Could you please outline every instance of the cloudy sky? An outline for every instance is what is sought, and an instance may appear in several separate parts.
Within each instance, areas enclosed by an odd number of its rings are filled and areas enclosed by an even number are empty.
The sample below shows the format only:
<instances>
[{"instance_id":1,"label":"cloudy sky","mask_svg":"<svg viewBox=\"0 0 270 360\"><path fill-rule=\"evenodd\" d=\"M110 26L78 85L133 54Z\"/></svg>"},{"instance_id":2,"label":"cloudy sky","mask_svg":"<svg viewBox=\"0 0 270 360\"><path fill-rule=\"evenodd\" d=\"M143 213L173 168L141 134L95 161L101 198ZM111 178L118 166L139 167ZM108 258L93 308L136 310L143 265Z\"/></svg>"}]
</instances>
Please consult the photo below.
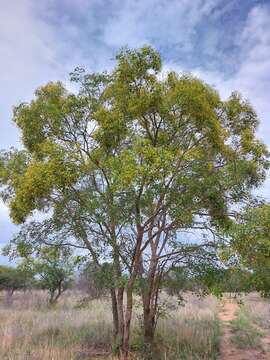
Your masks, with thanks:
<instances>
[{"instance_id":1,"label":"cloudy sky","mask_svg":"<svg viewBox=\"0 0 270 360\"><path fill-rule=\"evenodd\" d=\"M270 0L117 0L9 0L1 3L0 25L0 149L20 145L20 135L11 120L13 106L22 101L29 101L35 88L51 80L68 81L68 74L78 65L83 66L90 71L104 70L113 67L115 53L123 46L138 47L149 43L161 52L165 69L193 72L218 89L224 99L234 90L239 90L254 106L261 120L258 136L270 145ZM9 220L7 209L0 203L0 246L7 242L16 230ZM259 191L270 201L270 181Z\"/></svg>"}]
</instances>

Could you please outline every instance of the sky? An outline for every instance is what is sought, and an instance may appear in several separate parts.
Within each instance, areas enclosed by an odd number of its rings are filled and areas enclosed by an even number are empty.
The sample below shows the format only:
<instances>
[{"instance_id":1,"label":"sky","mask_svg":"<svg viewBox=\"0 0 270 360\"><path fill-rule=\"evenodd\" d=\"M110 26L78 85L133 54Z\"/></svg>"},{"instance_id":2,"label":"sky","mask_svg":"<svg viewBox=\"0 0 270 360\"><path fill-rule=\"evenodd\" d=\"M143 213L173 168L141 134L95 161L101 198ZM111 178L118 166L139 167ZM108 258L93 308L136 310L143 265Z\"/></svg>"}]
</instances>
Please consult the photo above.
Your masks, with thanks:
<instances>
[{"instance_id":1,"label":"sky","mask_svg":"<svg viewBox=\"0 0 270 360\"><path fill-rule=\"evenodd\" d=\"M149 44L156 48L162 55L164 70L187 71L193 73L216 88L225 100L233 90L238 90L252 103L261 121L257 136L270 147L270 0L116 0L10 0L2 2L0 16L0 149L20 146L20 134L12 122L12 107L32 98L35 89L49 81L58 80L68 83L69 73L77 66L84 66L89 72L108 70L115 65L114 57L122 46L137 47ZM0 247L7 243L18 229L10 221L7 208L0 202ZM270 202L270 179L258 192ZM0 264L8 261L0 256Z\"/></svg>"}]
</instances>

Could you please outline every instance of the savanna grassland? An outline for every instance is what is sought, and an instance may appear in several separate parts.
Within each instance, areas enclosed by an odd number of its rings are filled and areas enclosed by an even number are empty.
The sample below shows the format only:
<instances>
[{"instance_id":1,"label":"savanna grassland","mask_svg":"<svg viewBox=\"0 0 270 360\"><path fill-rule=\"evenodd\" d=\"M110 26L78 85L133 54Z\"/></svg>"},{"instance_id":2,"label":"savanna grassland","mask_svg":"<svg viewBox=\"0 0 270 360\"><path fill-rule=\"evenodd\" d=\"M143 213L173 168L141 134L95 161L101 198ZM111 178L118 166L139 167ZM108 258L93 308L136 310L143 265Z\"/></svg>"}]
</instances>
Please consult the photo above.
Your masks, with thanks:
<instances>
[{"instance_id":1,"label":"savanna grassland","mask_svg":"<svg viewBox=\"0 0 270 360\"><path fill-rule=\"evenodd\" d=\"M0 328L0 358L11 360L33 359L38 360L80 359L111 358L111 331L112 325L109 299L86 301L81 301L84 297L78 292L67 292L55 307L47 308L45 294L40 291L15 293L12 305L7 308L2 294L0 314L1 321ZM187 295L185 304L178 306L175 298L166 299L163 308L167 308L167 316L161 316L157 330L156 340L157 352L161 359L215 359L218 352L220 328L217 315L218 309L218 302L214 297L208 297L201 300L195 296ZM135 315L132 327L132 337L131 342L132 358L141 359L140 351L143 346L140 330L140 317ZM140 304L138 302L135 307L139 308Z\"/></svg>"},{"instance_id":2,"label":"savanna grassland","mask_svg":"<svg viewBox=\"0 0 270 360\"><path fill-rule=\"evenodd\" d=\"M110 304L109 299L95 300L88 300L83 293L76 291L69 291L65 293L59 303L53 307L48 307L46 300L46 294L40 291L15 292L12 304L6 305L4 293L1 294L0 319L0 359L7 360L50 360L113 359L111 344L112 324ZM267 359L268 336L270 329L270 303L262 299L256 294L252 294L237 300L229 297L224 300L219 300L211 296L200 298L191 294L186 294L182 303L178 304L177 299L164 294L160 318L157 326L156 339L156 359L195 359ZM142 339L139 312L140 304L137 300L135 307L135 316L132 324L131 359L142 359L143 340ZM234 313L230 313L230 304L233 304ZM229 318L223 318L219 315L223 312Z\"/></svg>"}]
</instances>

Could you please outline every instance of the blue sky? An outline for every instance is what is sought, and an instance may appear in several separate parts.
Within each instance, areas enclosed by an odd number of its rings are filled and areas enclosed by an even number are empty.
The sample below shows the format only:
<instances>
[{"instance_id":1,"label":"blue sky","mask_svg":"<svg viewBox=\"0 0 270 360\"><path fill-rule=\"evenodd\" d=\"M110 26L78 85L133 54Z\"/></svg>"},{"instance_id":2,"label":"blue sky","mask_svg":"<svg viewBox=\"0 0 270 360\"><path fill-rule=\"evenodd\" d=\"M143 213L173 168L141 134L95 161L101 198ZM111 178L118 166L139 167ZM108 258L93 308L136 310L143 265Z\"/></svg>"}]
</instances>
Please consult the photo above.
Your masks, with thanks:
<instances>
[{"instance_id":1,"label":"blue sky","mask_svg":"<svg viewBox=\"0 0 270 360\"><path fill-rule=\"evenodd\" d=\"M239 90L254 106L261 120L258 136L270 146L270 0L124 0L8 0L1 5L0 24L0 149L19 145L19 133L11 121L12 107L22 101L29 101L35 88L51 80L68 81L68 74L78 65L83 66L90 71L110 69L114 66L114 56L121 46L137 47L147 44L154 46L162 55L165 70L189 71L194 73L217 88L224 99L234 90ZM4 205L0 203L0 246L8 241L16 230L9 220L8 212ZM270 201L270 180L259 192Z\"/></svg>"}]
</instances>

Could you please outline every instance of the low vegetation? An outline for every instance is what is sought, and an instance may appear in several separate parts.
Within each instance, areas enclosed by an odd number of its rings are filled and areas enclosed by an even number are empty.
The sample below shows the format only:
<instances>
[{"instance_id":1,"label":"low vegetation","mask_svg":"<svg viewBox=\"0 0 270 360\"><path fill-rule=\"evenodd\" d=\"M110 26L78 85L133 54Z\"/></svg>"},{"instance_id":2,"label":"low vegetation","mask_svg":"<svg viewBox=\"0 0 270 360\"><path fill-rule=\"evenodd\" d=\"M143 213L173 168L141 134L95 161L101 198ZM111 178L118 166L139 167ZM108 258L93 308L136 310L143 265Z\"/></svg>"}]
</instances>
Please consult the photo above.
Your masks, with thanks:
<instances>
[{"instance_id":1,"label":"low vegetation","mask_svg":"<svg viewBox=\"0 0 270 360\"><path fill-rule=\"evenodd\" d=\"M253 294L248 295L246 298L246 304L247 310L250 315L255 323L262 329L265 330L269 330L270 328L270 304L269 299L262 298L258 297L258 295L253 293Z\"/></svg>"},{"instance_id":2,"label":"low vegetation","mask_svg":"<svg viewBox=\"0 0 270 360\"><path fill-rule=\"evenodd\" d=\"M231 321L231 327L233 332L232 341L236 347L242 349L251 348L255 349L257 348L261 348L261 342L260 340L263 334L257 327L254 322L253 319L250 315L246 306L241 306L237 312L235 319Z\"/></svg>"},{"instance_id":3,"label":"low vegetation","mask_svg":"<svg viewBox=\"0 0 270 360\"><path fill-rule=\"evenodd\" d=\"M157 329L157 338L161 340L162 345L164 345L165 350L162 351L162 359L216 359L219 350L220 330L220 325L217 316L217 300L212 297L208 297L204 299L199 299L193 296L188 299L188 303L183 307L171 312L167 318L161 320Z\"/></svg>"},{"instance_id":4,"label":"low vegetation","mask_svg":"<svg viewBox=\"0 0 270 360\"><path fill-rule=\"evenodd\" d=\"M111 350L112 322L109 299L84 301L82 306L81 300L85 294L68 290L54 308L48 308L46 301L47 294L43 291L25 292L18 292L14 294L14 300L12 306L7 308L1 300L0 315L1 319L0 330L0 359L17 360L25 359L34 360L92 359L96 356L100 358L110 358ZM176 306L176 299L171 299L170 308L166 317L161 317L157 330L155 359L215 359L218 351L219 333L219 326L216 315L217 309L217 301L212 297L200 299L192 295L186 295L186 306ZM136 311L137 316L134 317L131 345L135 357L142 359L143 340L140 328L140 322L139 311Z\"/></svg>"}]
</instances>

